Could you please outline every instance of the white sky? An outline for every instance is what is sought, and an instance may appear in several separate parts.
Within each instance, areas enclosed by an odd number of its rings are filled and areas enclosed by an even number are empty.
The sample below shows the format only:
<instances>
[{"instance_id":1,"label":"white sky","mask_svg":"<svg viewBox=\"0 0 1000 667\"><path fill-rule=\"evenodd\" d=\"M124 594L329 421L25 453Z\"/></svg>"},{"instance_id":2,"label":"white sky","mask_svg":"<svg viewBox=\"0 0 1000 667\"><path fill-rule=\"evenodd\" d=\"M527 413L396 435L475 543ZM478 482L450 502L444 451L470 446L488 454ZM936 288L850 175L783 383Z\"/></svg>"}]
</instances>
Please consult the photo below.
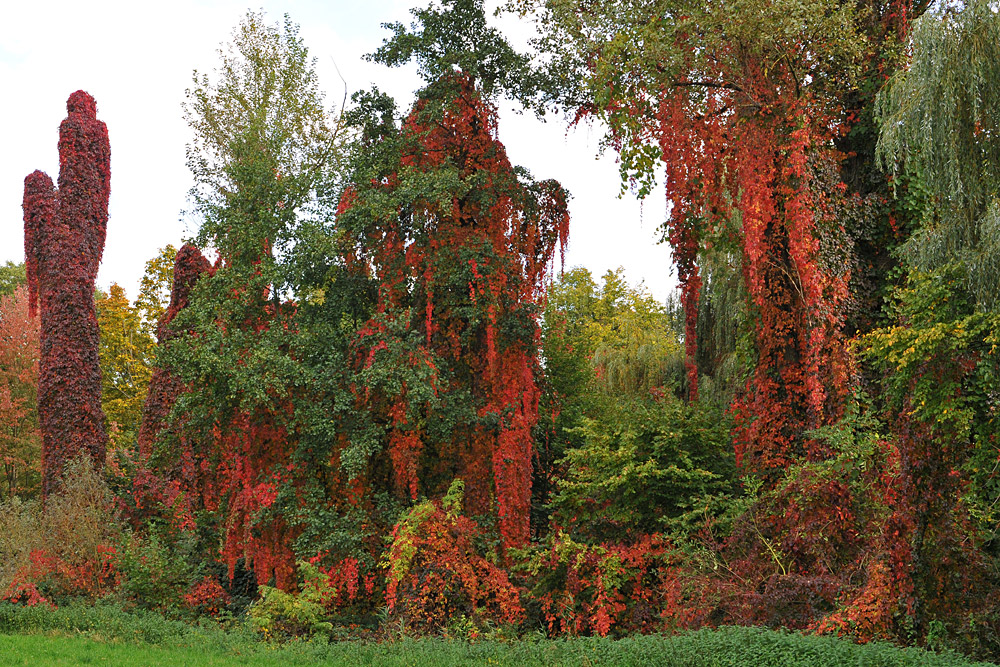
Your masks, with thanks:
<instances>
[{"instance_id":1,"label":"white sky","mask_svg":"<svg viewBox=\"0 0 1000 667\"><path fill-rule=\"evenodd\" d=\"M98 117L108 125L112 155L112 184L107 242L97 282L102 289L117 281L133 299L146 261L168 242L177 245L196 230L197 219L183 217L190 180L183 153L190 134L180 108L194 69L211 73L218 61L216 50L247 11L246 1L216 0L127 1L121 2L47 0L32 2L4 2L0 24L0 85L6 94L0 110L0 261L23 261L23 227L21 205L24 177L36 168L58 178L57 132L69 93L84 88L98 101ZM513 113L510 104L501 105L499 136L513 162L529 169L536 178L557 178L571 193L571 229L567 266L586 266L597 276L622 265L630 282L642 282L661 301L675 285L667 245L656 245L657 229L665 214L664 193L655 191L642 206L630 194L619 200L619 173L612 153L597 159L598 129L569 129L557 118L542 124L532 116ZM378 48L387 34L380 23L411 20L408 9L427 0L259 0L251 7L263 9L274 23L286 13L301 26L300 36L318 62L320 81L330 102L340 103L345 88L334 68L335 60L350 92L376 85L395 96L401 109L408 109L421 82L414 67L393 69L361 61L361 56ZM508 17L500 24L517 46L530 36L533 26Z\"/></svg>"}]
</instances>

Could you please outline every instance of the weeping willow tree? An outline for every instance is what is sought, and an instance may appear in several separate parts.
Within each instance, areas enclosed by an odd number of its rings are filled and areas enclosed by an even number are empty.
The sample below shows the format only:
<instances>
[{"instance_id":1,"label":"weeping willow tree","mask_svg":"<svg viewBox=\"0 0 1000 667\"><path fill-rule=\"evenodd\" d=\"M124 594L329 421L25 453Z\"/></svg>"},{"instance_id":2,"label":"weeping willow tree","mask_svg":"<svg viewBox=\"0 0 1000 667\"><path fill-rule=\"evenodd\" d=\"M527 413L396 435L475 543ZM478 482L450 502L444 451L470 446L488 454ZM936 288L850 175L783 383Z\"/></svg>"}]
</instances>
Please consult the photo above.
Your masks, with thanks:
<instances>
[{"instance_id":1,"label":"weeping willow tree","mask_svg":"<svg viewBox=\"0 0 1000 667\"><path fill-rule=\"evenodd\" d=\"M677 339L670 337L672 332L664 317L659 318L661 322L650 326L650 313L625 308L624 312L617 315L614 333L606 340L602 340L594 352L590 362L597 371L598 387L613 393L641 394L665 385L676 378L682 347Z\"/></svg>"},{"instance_id":2,"label":"weeping willow tree","mask_svg":"<svg viewBox=\"0 0 1000 667\"><path fill-rule=\"evenodd\" d=\"M593 373L593 389L617 395L647 395L651 389L665 387L672 388L680 379L683 356L682 339L679 334L677 313L672 314L641 286L631 287L625 280L622 267L605 274L602 278L603 284L598 288L586 270L572 270L555 290L554 301L555 310L570 320L567 324L579 339L573 343L580 352L587 356ZM584 291L574 297L583 304L570 304L570 290Z\"/></svg>"},{"instance_id":3,"label":"weeping willow tree","mask_svg":"<svg viewBox=\"0 0 1000 667\"><path fill-rule=\"evenodd\" d=\"M755 363L752 333L753 322L747 305L748 299L743 277L741 255L729 248L717 246L703 251L699 255L703 284L698 305L697 337L698 341L699 400L708 401L722 409L728 408L740 388L745 386L747 378Z\"/></svg>"},{"instance_id":4,"label":"weeping willow tree","mask_svg":"<svg viewBox=\"0 0 1000 667\"><path fill-rule=\"evenodd\" d=\"M878 97L877 112L882 129L877 156L899 176L907 177L928 199L921 226L903 249L915 268L926 272L949 264L961 266L967 275L968 287L984 311L1000 310L1000 117L1000 15L988 0L971 0L959 9L947 5L939 12L929 13L914 22L910 46L912 54L910 66L896 73Z\"/></svg>"}]
</instances>

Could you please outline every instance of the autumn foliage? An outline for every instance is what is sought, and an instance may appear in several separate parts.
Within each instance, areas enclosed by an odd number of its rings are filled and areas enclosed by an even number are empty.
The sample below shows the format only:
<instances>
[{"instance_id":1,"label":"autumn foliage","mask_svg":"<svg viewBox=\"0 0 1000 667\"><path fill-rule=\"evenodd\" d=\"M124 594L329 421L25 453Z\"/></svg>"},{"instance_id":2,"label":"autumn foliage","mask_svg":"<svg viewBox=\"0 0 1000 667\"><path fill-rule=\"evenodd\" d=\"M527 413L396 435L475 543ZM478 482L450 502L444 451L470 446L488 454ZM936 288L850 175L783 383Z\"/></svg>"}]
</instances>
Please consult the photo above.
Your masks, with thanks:
<instances>
[{"instance_id":1,"label":"autumn foliage","mask_svg":"<svg viewBox=\"0 0 1000 667\"><path fill-rule=\"evenodd\" d=\"M184 389L183 384L168 370L159 368L154 371L143 410L143 420L138 439L140 457L148 458L157 437L165 426L171 410L179 395ZM201 275L210 271L210 265L199 250L193 246L186 244L178 251L176 256L169 305L157 325L157 342L162 345L167 342L173 334L169 326L177 313L187 305L191 288Z\"/></svg>"},{"instance_id":2,"label":"autumn foliage","mask_svg":"<svg viewBox=\"0 0 1000 667\"><path fill-rule=\"evenodd\" d=\"M38 367L40 352L38 319L29 315L28 292L26 286L20 286L11 294L0 297L0 425L0 451L5 479L5 494L8 498L31 489L37 484L41 438L38 428L37 408Z\"/></svg>"},{"instance_id":3,"label":"autumn foliage","mask_svg":"<svg viewBox=\"0 0 1000 667\"><path fill-rule=\"evenodd\" d=\"M848 375L841 314L848 293L845 266L825 262L820 254L824 234L844 234L828 212L836 208L840 190L824 187L822 171L838 159L831 142L839 131L836 111L798 98L792 69L781 66L765 71L765 65L749 57L738 71L719 71L720 80L737 82L704 96L698 89L711 83L692 80L664 90L658 103L658 138L667 172L670 219L667 232L675 251L685 310L689 395L697 399L696 328L701 280L698 269L698 252L708 241L731 243L740 250L744 286L755 313L756 370L733 408L737 418L737 455L748 468L764 472L778 470L803 457L814 461L829 454L818 443L802 437L803 432L838 418ZM756 110L733 114L728 110L745 103L749 96ZM738 216L742 223L735 233L729 221Z\"/></svg>"},{"instance_id":4,"label":"autumn foliage","mask_svg":"<svg viewBox=\"0 0 1000 667\"><path fill-rule=\"evenodd\" d=\"M165 511L178 526L193 527L193 510L201 506L205 462L195 458L190 441L176 436L172 442L178 443L180 451L153 459L154 445L165 433L171 411L178 398L186 390L183 382L167 368L158 367L153 371L142 413L142 421L137 440L140 468L134 480L134 498L138 514L143 515L151 509ZM211 271L211 266L198 249L187 243L177 252L169 304L157 325L157 338L160 345L165 344L175 334L170 326L177 313L187 305L191 289L200 276Z\"/></svg>"},{"instance_id":5,"label":"autumn foliage","mask_svg":"<svg viewBox=\"0 0 1000 667\"><path fill-rule=\"evenodd\" d=\"M695 612L685 595L681 573L676 564L671 546L662 535L645 535L631 543L588 544L574 541L563 529L556 528L543 547L518 566L532 587L531 594L548 632L554 635L581 636L604 636L667 631L696 624Z\"/></svg>"},{"instance_id":6,"label":"autumn foliage","mask_svg":"<svg viewBox=\"0 0 1000 667\"><path fill-rule=\"evenodd\" d=\"M106 132L87 93L73 93L60 133L60 187L39 171L25 179L24 211L27 284L0 299L0 446L10 499L30 488L40 438L43 503L4 500L0 522L0 599L30 606L109 596L187 617L240 615L263 637L428 634L465 637L539 631L549 637L624 636L727 625L754 625L1000 655L1000 529L1000 316L977 275L999 251L1000 203L983 199L974 231L949 229L961 201L928 189L927 155L908 153L891 182L874 156L876 90L919 55L920 39L905 40L922 3L797 0L732 5L672 0L652 16L642 0L541 3L543 65L517 54L486 21L482 0L441 0L403 24L371 59L395 66L415 58L428 82L404 114L378 89L356 94L341 119L329 119L295 24L269 29L251 12L217 80L197 77L187 112L197 140L188 148L202 230L176 253L169 304L161 296L173 247L154 261L129 326L158 312L156 354L139 427L118 433L106 461L100 375L93 293L107 219L109 156ZM606 123L625 181L645 192L664 168L668 215L660 230L672 249L680 290L663 302L609 270L600 287L582 266L557 274L569 233L569 192L512 164L499 135L497 101L502 93L537 111L551 103ZM946 232L982 240L982 248L933 264L912 245ZM129 301L116 285L103 303L124 313ZM988 144L996 132L978 123L965 139ZM992 25L1000 33L994 9L972 3ZM268 92L250 104L244 91Z\"/></svg>"},{"instance_id":7,"label":"autumn foliage","mask_svg":"<svg viewBox=\"0 0 1000 667\"><path fill-rule=\"evenodd\" d=\"M403 123L400 136L405 146L397 167L380 183L356 185L343 196L340 215L353 230L362 252L348 260L361 271L371 270L379 284L377 316L359 331L357 359L362 369L390 353L385 320L405 315L405 328L419 333L420 344L401 363L427 367L434 394L445 400L461 391L470 391L471 406L443 439L431 437L422 424L434 416L412 398L406 384L386 392L359 388L358 405L383 412L390 425L389 445L397 494L415 499L421 491L442 490L431 471L445 467L466 481L466 510L472 515L495 514L506 546L523 546L528 540L528 517L531 488L532 430L538 420L538 312L544 279L557 250L567 243L568 219L565 191L554 181L522 183L496 136L496 111L483 102L471 78L456 73L432 84ZM443 173L468 184L467 188L439 199L422 196L375 224L354 222L366 198L387 195L409 183ZM429 455L441 463L426 469L420 461Z\"/></svg>"},{"instance_id":8,"label":"autumn foliage","mask_svg":"<svg viewBox=\"0 0 1000 667\"><path fill-rule=\"evenodd\" d=\"M479 628L489 622L511 625L519 624L525 616L518 589L510 582L507 572L482 556L474 543L482 534L474 522L461 515L464 484L458 479L440 502L426 502L413 507L394 528L391 545L385 557L387 568L387 583L385 598L389 612L412 628L424 631L440 630L449 622L462 618L467 620L473 628Z\"/></svg>"},{"instance_id":9,"label":"autumn foliage","mask_svg":"<svg viewBox=\"0 0 1000 667\"><path fill-rule=\"evenodd\" d=\"M82 452L88 453L98 467L104 463L107 438L100 401L101 390L98 345L99 335L94 300L94 283L105 242L110 186L110 151L105 124L96 118L96 104L89 94L77 90L67 101L68 116L59 127L60 172L57 191L49 177L38 170L25 179L24 201L25 251L32 311L37 305L41 321L41 350L38 397L40 423L43 439L43 494L56 491L64 464Z\"/></svg>"}]
</instances>

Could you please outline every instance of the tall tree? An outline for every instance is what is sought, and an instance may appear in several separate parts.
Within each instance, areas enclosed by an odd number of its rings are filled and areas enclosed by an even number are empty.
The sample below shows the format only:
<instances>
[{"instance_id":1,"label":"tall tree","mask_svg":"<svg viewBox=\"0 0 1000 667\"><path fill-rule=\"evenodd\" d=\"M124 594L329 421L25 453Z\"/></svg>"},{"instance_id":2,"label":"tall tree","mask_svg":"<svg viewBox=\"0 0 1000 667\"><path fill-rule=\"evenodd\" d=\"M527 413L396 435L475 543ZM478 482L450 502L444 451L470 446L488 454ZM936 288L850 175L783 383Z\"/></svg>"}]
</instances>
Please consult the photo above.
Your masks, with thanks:
<instances>
[{"instance_id":1,"label":"tall tree","mask_svg":"<svg viewBox=\"0 0 1000 667\"><path fill-rule=\"evenodd\" d=\"M921 271L935 270L949 264L961 264L967 269L965 278L981 309L1000 311L1000 84L1000 16L990 2L975 0L960 8L927 14L914 23L911 39L912 56L908 66L896 71L878 98L878 119L882 128L878 145L880 159L892 169L900 181L907 179L926 190L923 221L904 249L909 260Z\"/></svg>"},{"instance_id":2,"label":"tall tree","mask_svg":"<svg viewBox=\"0 0 1000 667\"><path fill-rule=\"evenodd\" d=\"M847 359L843 332L851 249L844 225L859 202L839 184L837 140L848 130L853 111L844 106L868 50L868 24L905 20L894 6L824 0L711 4L677 1L636 2L513 2L513 6L541 6L545 29L541 43L565 78L556 95L579 116L598 116L612 127L608 142L621 153L623 174L646 193L657 161L665 165L669 218L663 231L673 247L687 320L688 389L693 400L697 395L697 323L701 286L700 254L721 249L738 258L754 334L754 371L735 401L738 455L745 465L774 482L786 465L804 456L816 460L829 454L822 444L802 434L838 418L845 396Z\"/></svg>"},{"instance_id":3,"label":"tall tree","mask_svg":"<svg viewBox=\"0 0 1000 667\"><path fill-rule=\"evenodd\" d=\"M156 337L158 324L166 311L171 298L173 274L178 249L169 244L159 250L156 256L146 262L144 273L139 286L139 293L135 302L135 306L141 314L143 329L152 337Z\"/></svg>"},{"instance_id":4,"label":"tall tree","mask_svg":"<svg viewBox=\"0 0 1000 667\"><path fill-rule=\"evenodd\" d=\"M100 328L99 356L101 365L102 407L110 427L111 446L116 449L135 444L142 417L142 409L152 372L155 342L143 326L141 310L130 303L123 289L113 282L107 294L99 295L96 302L98 324Z\"/></svg>"},{"instance_id":5,"label":"tall tree","mask_svg":"<svg viewBox=\"0 0 1000 667\"><path fill-rule=\"evenodd\" d=\"M649 193L656 168L664 167L669 214L663 232L671 245L682 289L689 398L696 400L701 361L709 363L712 374L745 365L732 404L737 459L746 473L760 481L762 492L736 523L723 552L736 579L728 584L754 603L741 607L721 600L715 611L737 622L819 623L841 596L849 617L884 629L899 607L873 608L868 601L886 596L886 573L903 574L890 563L883 490L899 481L890 475L874 484L853 484L834 473L846 447L866 446L874 460L892 460L891 446L852 435L860 411L849 391L852 362L846 336L886 320L870 309L887 293L886 277L873 275L895 265L890 251L904 234L898 210L887 204L885 179L873 165L873 100L886 72L897 66L910 20L927 9L925 2L806 0L705 3L670 0L614 2L543 2L511 2L513 6L541 8L544 28L540 43L562 85L554 95L578 117L597 117L610 125L607 143L620 152L623 177L641 193ZM699 316L703 332L728 335L728 342L714 337L706 354L699 352ZM835 425L852 433L850 437L819 437ZM826 592L813 596L801 575ZM702 303L707 267L709 304ZM845 504L859 509L857 514L835 510Z\"/></svg>"},{"instance_id":6,"label":"tall tree","mask_svg":"<svg viewBox=\"0 0 1000 667\"><path fill-rule=\"evenodd\" d=\"M379 315L363 328L359 361L383 370L386 365L426 366L433 371L427 379L448 405L448 420L434 424L434 411L428 412L426 390L410 382L393 381L365 389L364 403L377 413L385 411L396 486L400 493L415 499L420 489L436 492L443 479L426 478L419 461L425 457L466 480L468 511L475 515L498 513L500 529L508 545L521 545L527 540L533 426L537 418L537 364L534 347L538 299L542 277L565 219L565 195L552 183L533 189L519 181L492 135L490 113L468 81L440 80L438 85L455 90L455 100L444 109L444 121L431 126L428 116L442 110L421 100L403 127L402 137L419 143L412 159L404 154L386 192L394 201L388 210L371 217L371 200L382 193L361 185L349 191L339 220L361 244L360 268L371 262L380 284ZM445 190L433 199L413 195L416 188L424 189L433 178ZM420 338L406 343L411 330ZM523 216L523 226L510 223Z\"/></svg>"},{"instance_id":7,"label":"tall tree","mask_svg":"<svg viewBox=\"0 0 1000 667\"><path fill-rule=\"evenodd\" d=\"M567 194L556 181L537 182L510 163L497 136L497 116L490 96L505 91L516 95L521 82L504 68L524 62L499 34L487 27L481 1L452 0L437 9L415 10L411 31L395 24L394 34L373 57L390 65L417 59L425 76L432 77L399 129L377 125L379 115L369 114L366 141L381 145L373 161L362 144L350 187L343 195L338 222L348 235L349 268L370 273L380 284L375 316L359 331L355 359L362 376L378 380L359 387L359 403L384 427L396 492L415 501L420 493L442 494L456 475L465 481L467 513L495 518L505 547L528 543L534 427L538 418L540 368L537 350L543 281L568 232ZM459 22L470 30L452 30Z\"/></svg>"},{"instance_id":8,"label":"tall tree","mask_svg":"<svg viewBox=\"0 0 1000 667\"><path fill-rule=\"evenodd\" d=\"M1000 339L1000 300L997 295L1000 266L1000 139L1000 89L996 84L1000 54L1000 16L990 3L978 1L936 8L913 22L908 65L895 72L878 96L879 158L894 172L897 198L914 215L915 231L902 247L906 282L891 300L893 320L863 339L866 358L876 372L877 402L892 429L899 459L899 489L885 548L895 555L894 572L899 592L914 599L905 616L918 637L929 631L932 622L955 632L990 632L976 621L980 602L998 583L985 556L996 558L995 482L992 471L1000 446L995 420L1000 360L995 343ZM973 587L981 593L964 605L955 605Z\"/></svg>"},{"instance_id":9,"label":"tall tree","mask_svg":"<svg viewBox=\"0 0 1000 667\"><path fill-rule=\"evenodd\" d=\"M41 318L41 351L38 407L43 441L43 494L57 491L65 464L83 452L89 455L97 468L103 467L107 440L100 400L99 332L94 301L94 284L105 242L110 186L110 150L105 123L97 120L95 100L84 91L75 91L67 101L68 116L59 127L60 172L58 193L47 175L37 170L26 178L24 198L25 252L32 313L37 299Z\"/></svg>"},{"instance_id":10,"label":"tall tree","mask_svg":"<svg viewBox=\"0 0 1000 667\"><path fill-rule=\"evenodd\" d=\"M317 82L315 64L298 35L298 27L287 17L278 25L268 24L262 14L249 12L235 29L232 41L220 50L220 64L212 76L195 73L193 85L187 92L186 115L194 136L188 147L188 164L196 181L190 198L202 221L195 243L215 250L220 258L215 270L199 279L172 324L177 332L161 354L165 366L190 390L180 401L186 428L203 442L199 452L203 465L214 473L220 524L225 526L224 555L231 568L243 556L252 561L262 584L275 575L281 588L294 584L294 561L290 548L294 533L281 517L261 518L276 501L276 489L293 476L288 468L297 442L289 426L295 415L295 387L301 376L300 363L290 352L296 330L296 305L291 302L306 236L324 234L322 217L340 155L338 122L327 108Z\"/></svg>"}]
</instances>

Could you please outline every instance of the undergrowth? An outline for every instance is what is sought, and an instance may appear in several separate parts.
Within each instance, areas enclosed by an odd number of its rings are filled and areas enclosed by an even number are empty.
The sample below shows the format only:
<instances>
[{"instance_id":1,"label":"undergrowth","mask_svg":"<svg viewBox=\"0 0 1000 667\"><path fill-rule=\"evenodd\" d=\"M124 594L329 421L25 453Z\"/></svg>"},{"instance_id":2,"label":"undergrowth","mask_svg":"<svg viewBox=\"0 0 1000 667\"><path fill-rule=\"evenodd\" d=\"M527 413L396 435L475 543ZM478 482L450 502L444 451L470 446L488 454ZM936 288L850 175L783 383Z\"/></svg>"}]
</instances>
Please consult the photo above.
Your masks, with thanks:
<instances>
[{"instance_id":1,"label":"undergrowth","mask_svg":"<svg viewBox=\"0 0 1000 667\"><path fill-rule=\"evenodd\" d=\"M916 649L902 649L885 643L858 644L828 636L814 636L750 627L727 627L687 632L671 636L653 635L617 639L603 638L546 639L538 632L513 642L493 640L473 642L436 638L402 638L389 642L361 641L328 642L325 638L278 643L265 641L247 625L234 619L192 625L147 611L128 612L107 603L66 605L56 609L0 603L0 664L73 664L83 659L127 664L148 664L149 660L199 665L321 663L339 665L455 665L459 664L530 665L674 665L686 667L754 665L759 666L867 665L874 666L925 665L931 667L964 667L976 664L954 653L932 653Z\"/></svg>"}]
</instances>

